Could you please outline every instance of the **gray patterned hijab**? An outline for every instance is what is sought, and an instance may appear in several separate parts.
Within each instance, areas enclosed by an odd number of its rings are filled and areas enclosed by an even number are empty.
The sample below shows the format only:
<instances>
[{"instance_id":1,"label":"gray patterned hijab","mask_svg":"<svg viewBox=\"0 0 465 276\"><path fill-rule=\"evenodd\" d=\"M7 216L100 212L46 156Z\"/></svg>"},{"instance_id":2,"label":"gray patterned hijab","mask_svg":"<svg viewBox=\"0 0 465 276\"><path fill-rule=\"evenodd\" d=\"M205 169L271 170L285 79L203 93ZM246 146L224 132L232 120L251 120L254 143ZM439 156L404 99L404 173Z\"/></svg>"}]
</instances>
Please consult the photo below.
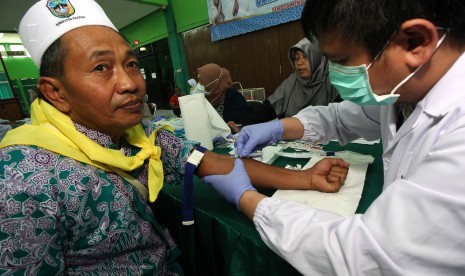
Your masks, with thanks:
<instances>
[{"instance_id":1,"label":"gray patterned hijab","mask_svg":"<svg viewBox=\"0 0 465 276\"><path fill-rule=\"evenodd\" d=\"M280 85L267 99L273 107L278 118L286 117L290 117L296 114L304 108L310 105L326 105L336 99L338 95L337 90L330 84L328 74L328 64L327 60L320 51L318 44L313 44L306 37L290 48L288 56L292 66L295 70L294 63L294 53L297 49L303 51L309 60L311 75L310 79L304 79L295 71L286 79Z\"/></svg>"}]
</instances>

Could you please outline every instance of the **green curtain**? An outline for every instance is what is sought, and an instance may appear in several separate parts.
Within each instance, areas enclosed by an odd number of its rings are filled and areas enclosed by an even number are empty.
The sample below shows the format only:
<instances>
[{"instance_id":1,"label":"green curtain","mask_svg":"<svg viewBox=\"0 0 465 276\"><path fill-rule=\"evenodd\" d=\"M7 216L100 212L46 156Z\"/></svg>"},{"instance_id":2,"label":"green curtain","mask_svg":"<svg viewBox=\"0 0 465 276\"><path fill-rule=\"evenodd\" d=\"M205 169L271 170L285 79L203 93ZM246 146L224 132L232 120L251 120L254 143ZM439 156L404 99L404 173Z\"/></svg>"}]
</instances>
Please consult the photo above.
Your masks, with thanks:
<instances>
[{"instance_id":1,"label":"green curtain","mask_svg":"<svg viewBox=\"0 0 465 276\"><path fill-rule=\"evenodd\" d=\"M9 83L6 75L4 72L0 72L0 99L7 99L12 98L14 97Z\"/></svg>"}]
</instances>

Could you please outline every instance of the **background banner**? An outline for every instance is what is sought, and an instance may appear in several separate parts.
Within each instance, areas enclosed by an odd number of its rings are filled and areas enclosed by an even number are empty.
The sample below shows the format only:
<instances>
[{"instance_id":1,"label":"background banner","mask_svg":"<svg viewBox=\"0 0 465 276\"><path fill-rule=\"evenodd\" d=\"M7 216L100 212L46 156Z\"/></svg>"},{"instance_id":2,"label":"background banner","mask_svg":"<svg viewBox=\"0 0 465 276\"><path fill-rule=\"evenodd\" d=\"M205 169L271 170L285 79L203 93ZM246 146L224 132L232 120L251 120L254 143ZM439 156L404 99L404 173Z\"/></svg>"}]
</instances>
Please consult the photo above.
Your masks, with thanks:
<instances>
[{"instance_id":1,"label":"background banner","mask_svg":"<svg viewBox=\"0 0 465 276\"><path fill-rule=\"evenodd\" d=\"M210 28L212 41L215 41L277 25L292 21L297 20L301 17L301 12L306 0L216 0L206 0L208 8L210 24Z\"/></svg>"}]
</instances>

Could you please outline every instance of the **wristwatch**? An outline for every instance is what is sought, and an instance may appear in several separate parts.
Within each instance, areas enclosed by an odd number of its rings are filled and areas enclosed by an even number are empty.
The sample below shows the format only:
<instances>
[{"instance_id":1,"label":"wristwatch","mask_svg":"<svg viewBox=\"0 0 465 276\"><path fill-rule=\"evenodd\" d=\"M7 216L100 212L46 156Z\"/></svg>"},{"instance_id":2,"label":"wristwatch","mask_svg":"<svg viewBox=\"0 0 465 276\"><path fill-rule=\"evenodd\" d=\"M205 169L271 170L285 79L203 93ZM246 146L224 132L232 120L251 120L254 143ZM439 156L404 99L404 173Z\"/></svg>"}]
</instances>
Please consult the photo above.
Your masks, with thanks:
<instances>
[{"instance_id":1,"label":"wristwatch","mask_svg":"<svg viewBox=\"0 0 465 276\"><path fill-rule=\"evenodd\" d=\"M193 213L194 196L193 181L194 174L197 167L200 163L204 155L206 148L202 147L203 146L197 145L191 155L188 158L185 169L184 181L183 202L183 218L182 225L190 225L194 224Z\"/></svg>"}]
</instances>

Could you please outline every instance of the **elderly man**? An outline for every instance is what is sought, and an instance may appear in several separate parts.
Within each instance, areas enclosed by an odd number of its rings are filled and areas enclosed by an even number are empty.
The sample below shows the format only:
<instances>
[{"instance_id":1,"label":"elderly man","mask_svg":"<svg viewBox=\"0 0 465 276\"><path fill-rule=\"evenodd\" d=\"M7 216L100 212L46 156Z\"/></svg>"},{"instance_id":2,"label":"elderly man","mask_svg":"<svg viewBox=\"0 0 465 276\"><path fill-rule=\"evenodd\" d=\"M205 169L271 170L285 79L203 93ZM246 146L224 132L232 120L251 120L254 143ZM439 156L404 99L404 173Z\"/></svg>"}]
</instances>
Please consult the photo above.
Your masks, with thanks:
<instances>
[{"instance_id":1,"label":"elderly man","mask_svg":"<svg viewBox=\"0 0 465 276\"><path fill-rule=\"evenodd\" d=\"M31 7L21 21L19 30L22 41L40 69L39 88L39 99L33 102L31 110L32 125L24 125L9 132L0 145L0 273L49 274L144 274L171 275L182 274L182 270L176 260L179 252L168 232L155 220L148 201L155 201L163 183L176 183L189 179L195 165L200 176L211 174L227 174L232 170L234 159L206 151L197 142L173 135L169 130L157 129L147 123L141 124L145 85L134 54L100 7L92 0L82 0L58 4L54 1L41 0ZM255 184L265 187L338 191L347 173L347 163L335 159L323 162L309 170L297 172L276 168L251 160L244 160ZM267 174L259 173L268 170Z\"/></svg>"}]
</instances>

